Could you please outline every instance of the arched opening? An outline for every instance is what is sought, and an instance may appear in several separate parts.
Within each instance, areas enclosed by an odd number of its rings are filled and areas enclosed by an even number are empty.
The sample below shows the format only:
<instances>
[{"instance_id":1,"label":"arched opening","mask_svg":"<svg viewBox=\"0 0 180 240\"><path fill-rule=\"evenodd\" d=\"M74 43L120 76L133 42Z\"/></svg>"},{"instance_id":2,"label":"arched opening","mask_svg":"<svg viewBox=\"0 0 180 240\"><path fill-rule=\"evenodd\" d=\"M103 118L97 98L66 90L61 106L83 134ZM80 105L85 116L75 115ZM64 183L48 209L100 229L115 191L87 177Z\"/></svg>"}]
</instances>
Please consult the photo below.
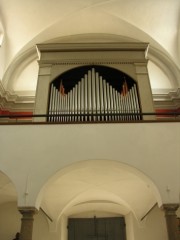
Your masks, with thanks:
<instances>
[{"instance_id":1,"label":"arched opening","mask_svg":"<svg viewBox=\"0 0 180 240\"><path fill-rule=\"evenodd\" d=\"M17 192L13 183L9 177L1 171L0 172L0 205L8 202L13 202L17 201Z\"/></svg>"},{"instance_id":2,"label":"arched opening","mask_svg":"<svg viewBox=\"0 0 180 240\"><path fill-rule=\"evenodd\" d=\"M49 97L49 114L54 116L49 117L49 121L55 122L58 121L68 122L79 121L84 122L91 121L89 122L128 120L135 120L140 119L139 112L140 114L140 109L139 96L136 82L129 76L123 72L110 67L99 65L90 65L74 68L65 72L59 76L51 83Z\"/></svg>"},{"instance_id":3,"label":"arched opening","mask_svg":"<svg viewBox=\"0 0 180 240\"><path fill-rule=\"evenodd\" d=\"M21 221L20 222L21 217L17 207L17 192L15 187L13 183L9 177L1 171L0 172L0 222L1 228L0 235L0 239L12 239L15 237L16 233L20 231L20 227Z\"/></svg>"},{"instance_id":4,"label":"arched opening","mask_svg":"<svg viewBox=\"0 0 180 240\"><path fill-rule=\"evenodd\" d=\"M53 176L44 187L41 207L52 220L50 224L54 226L54 231L60 231L57 229L61 229L61 238L66 239L68 238L67 226L70 219L94 219L94 217L99 218L116 218L123 219L126 223L126 228L127 240L131 240L130 233L132 234L131 225L128 220L133 217L134 221L141 222L156 204L160 199L160 195L156 187L152 181L142 173L132 167L115 161L99 160L92 160L88 161L79 162L63 169Z\"/></svg>"}]
</instances>

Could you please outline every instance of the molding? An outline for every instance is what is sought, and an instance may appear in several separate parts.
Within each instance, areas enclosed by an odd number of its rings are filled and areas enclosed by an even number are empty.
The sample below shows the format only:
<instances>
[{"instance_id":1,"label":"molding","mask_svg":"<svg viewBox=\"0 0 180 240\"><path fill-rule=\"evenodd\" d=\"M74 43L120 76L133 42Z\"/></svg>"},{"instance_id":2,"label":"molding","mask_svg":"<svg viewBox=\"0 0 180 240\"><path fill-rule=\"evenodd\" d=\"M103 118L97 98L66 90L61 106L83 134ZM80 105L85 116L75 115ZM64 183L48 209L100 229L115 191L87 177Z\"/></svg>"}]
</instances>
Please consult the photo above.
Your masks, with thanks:
<instances>
[{"instance_id":1,"label":"molding","mask_svg":"<svg viewBox=\"0 0 180 240\"><path fill-rule=\"evenodd\" d=\"M124 59L126 60L120 59L115 60L113 59L108 59L106 58L105 60L99 59L74 59L58 60L51 60L51 64L54 65L80 65L78 64L84 65L88 65L86 64L92 65L96 65L109 64L113 65L114 64L134 64L134 60L130 60ZM39 65L46 65L50 63L50 61L48 60L38 60ZM136 63L143 64L147 64L147 60L136 60Z\"/></svg>"},{"instance_id":2,"label":"molding","mask_svg":"<svg viewBox=\"0 0 180 240\"><path fill-rule=\"evenodd\" d=\"M36 207L32 206L26 206L24 207L23 205L22 207L18 207L18 210L22 213L30 213L31 214L32 213L33 214L38 212L39 211Z\"/></svg>"},{"instance_id":3,"label":"molding","mask_svg":"<svg viewBox=\"0 0 180 240\"><path fill-rule=\"evenodd\" d=\"M176 211L177 211L179 207L179 203L168 203L164 204L160 207L165 211L165 215L167 216L171 216L174 215L175 216L176 215Z\"/></svg>"},{"instance_id":4,"label":"molding","mask_svg":"<svg viewBox=\"0 0 180 240\"><path fill-rule=\"evenodd\" d=\"M178 90L173 89L175 90L170 89L172 90L165 89L167 90L162 89L158 89L156 94L156 91L154 91L153 95L153 99L155 106L156 109L176 109L180 108L180 88L176 89Z\"/></svg>"},{"instance_id":5,"label":"molding","mask_svg":"<svg viewBox=\"0 0 180 240\"><path fill-rule=\"evenodd\" d=\"M21 91L21 95L18 95L18 93L14 94L12 94L4 89L2 82L0 80L0 108L1 110L5 110L13 112L18 111L32 111L33 113L35 102L35 96L30 95L30 96L27 95L27 91L23 96ZM153 98L155 109L162 109L177 110L180 106L180 88L176 89L178 90L166 89L161 89L153 90Z\"/></svg>"},{"instance_id":6,"label":"molding","mask_svg":"<svg viewBox=\"0 0 180 240\"><path fill-rule=\"evenodd\" d=\"M1 81L0 82L0 108L1 110L12 111L33 111L34 107L35 97L33 96L21 96L17 94L12 94L8 91L5 90Z\"/></svg>"},{"instance_id":7,"label":"molding","mask_svg":"<svg viewBox=\"0 0 180 240\"><path fill-rule=\"evenodd\" d=\"M132 42L119 42L121 43L113 42L103 43L105 42L101 43L56 43L40 44L36 44L39 55L40 56L42 52L74 52L79 51L77 52L98 51L142 51L146 51L147 48L149 44L148 43Z\"/></svg>"},{"instance_id":8,"label":"molding","mask_svg":"<svg viewBox=\"0 0 180 240\"><path fill-rule=\"evenodd\" d=\"M146 58L148 46L148 43L144 43L130 42L126 43L122 42L110 42L106 43L60 43L38 44L36 46L39 58L39 65L48 64L58 65L62 65L67 64L65 65L94 64L132 64L136 63L143 64L143 63L147 64L148 60Z\"/></svg>"}]
</instances>

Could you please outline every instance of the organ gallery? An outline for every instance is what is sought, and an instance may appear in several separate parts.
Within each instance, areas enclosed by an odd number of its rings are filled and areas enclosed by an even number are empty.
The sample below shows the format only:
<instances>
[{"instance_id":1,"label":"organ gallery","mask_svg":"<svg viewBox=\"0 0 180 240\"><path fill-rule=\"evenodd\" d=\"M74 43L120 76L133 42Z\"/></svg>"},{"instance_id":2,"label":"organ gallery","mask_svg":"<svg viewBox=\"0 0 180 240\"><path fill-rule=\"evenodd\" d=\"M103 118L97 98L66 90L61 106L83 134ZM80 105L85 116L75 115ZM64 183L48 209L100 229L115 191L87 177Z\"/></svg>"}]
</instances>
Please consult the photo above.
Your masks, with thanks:
<instances>
[{"instance_id":1,"label":"organ gallery","mask_svg":"<svg viewBox=\"0 0 180 240\"><path fill-rule=\"evenodd\" d=\"M139 115L141 112L145 113L154 111L152 96L148 75L146 54L149 45L145 43L99 43L95 44L91 43L85 44L72 43L70 44L41 44L36 46L39 54L39 69L38 82L36 96L35 114L47 114L48 118L43 121L56 122L76 122L123 121L144 119L147 117ZM148 118L153 118L153 116L148 116Z\"/></svg>"}]
</instances>

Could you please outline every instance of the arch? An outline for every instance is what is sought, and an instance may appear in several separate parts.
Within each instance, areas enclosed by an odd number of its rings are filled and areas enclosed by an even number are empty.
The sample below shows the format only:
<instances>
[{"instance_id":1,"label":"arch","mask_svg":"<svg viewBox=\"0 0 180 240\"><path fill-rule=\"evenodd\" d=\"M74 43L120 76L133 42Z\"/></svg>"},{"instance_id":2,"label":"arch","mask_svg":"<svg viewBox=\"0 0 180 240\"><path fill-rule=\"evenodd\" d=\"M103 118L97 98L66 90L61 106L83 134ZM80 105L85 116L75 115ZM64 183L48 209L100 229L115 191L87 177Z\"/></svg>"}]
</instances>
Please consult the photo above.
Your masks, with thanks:
<instances>
[{"instance_id":1,"label":"arch","mask_svg":"<svg viewBox=\"0 0 180 240\"><path fill-rule=\"evenodd\" d=\"M58 37L49 39L46 41L41 41L42 43L65 42L140 42L137 39L126 36L118 35L119 34L91 33L85 33L83 34L78 34L63 36ZM28 62L31 62L36 60L37 59L37 55L36 48L34 47L30 47L23 50L23 49L16 55L6 71L2 81L3 81L4 87L10 86L10 82L9 81L10 79L14 81L15 81L14 76L16 76L16 71L20 72L23 68L25 66L27 66ZM147 56L149 60L154 62L154 63L166 73L169 79L174 86L178 85L177 81L180 74L178 68L172 60L161 50L160 52L156 46L156 48L150 45ZM26 59L26 63L24 63L25 58Z\"/></svg>"},{"instance_id":2,"label":"arch","mask_svg":"<svg viewBox=\"0 0 180 240\"><path fill-rule=\"evenodd\" d=\"M35 46L25 51L15 57L8 67L3 77L2 81L5 88L11 92L13 91L12 87L13 83L18 79L16 77L20 75L20 74L23 70L26 67L31 63L36 60L37 60L38 57Z\"/></svg>"},{"instance_id":3,"label":"arch","mask_svg":"<svg viewBox=\"0 0 180 240\"><path fill-rule=\"evenodd\" d=\"M174 87L178 87L179 85L179 84L178 80L180 75L180 71L175 63L174 63L170 57L166 55L161 51L151 46L149 48L148 55L147 55L149 60L153 62L156 66L162 70L168 78L173 88Z\"/></svg>"},{"instance_id":4,"label":"arch","mask_svg":"<svg viewBox=\"0 0 180 240\"><path fill-rule=\"evenodd\" d=\"M2 18L2 16L1 14L0 21L0 48L2 46L4 39L4 34L5 30L4 32L4 26Z\"/></svg>"},{"instance_id":5,"label":"arch","mask_svg":"<svg viewBox=\"0 0 180 240\"><path fill-rule=\"evenodd\" d=\"M61 74L52 81L51 80L51 85L53 82L56 87L56 84L58 89L59 85L58 87L58 81L62 79L63 80L65 81L64 85L67 82L71 82L68 80L73 79L74 85L87 73L87 71L93 68L104 78L116 89L122 90L122 84L124 80L124 77L127 81L128 87L132 87L132 86L136 81L136 80L126 73L114 67L106 66L102 64L103 65L95 65L89 64L91 65L84 65L73 68L69 70L68 70ZM123 80L120 82L118 82L117 79L120 78ZM70 87L71 86L68 86L68 90Z\"/></svg>"},{"instance_id":6,"label":"arch","mask_svg":"<svg viewBox=\"0 0 180 240\"><path fill-rule=\"evenodd\" d=\"M117 161L107 160L87 160L71 164L65 168L61 169L48 180L41 189L36 200L36 204L38 208L42 205L44 206L51 217L58 221L61 215L78 205L92 203L108 202L107 204L113 203L122 207L122 212L127 211L132 212L139 221L156 202L160 207L162 203L160 192L157 187L151 179L142 172L135 168L126 164L121 163ZM135 188L139 192L142 194L136 194ZM59 204L61 200L61 204Z\"/></svg>"},{"instance_id":7,"label":"arch","mask_svg":"<svg viewBox=\"0 0 180 240\"><path fill-rule=\"evenodd\" d=\"M21 72L27 65L33 61L36 61L38 56L35 47L30 47L23 51L23 50L18 54L17 54L9 65L2 79L3 85L4 87L10 91L13 91L11 83L16 81L16 76L21 73ZM76 34L68 36L62 36L58 38L53 38L43 42L45 43L60 42L89 42L87 41L94 42L99 42L103 41L112 42L125 42L123 41L130 42L139 42L139 40L115 34L105 34L101 33L97 34L90 33L88 34ZM170 58L161 51L154 47L150 46L148 51L147 58L155 64L166 74L173 87L177 87L179 85L178 81L180 74L178 67L175 64Z\"/></svg>"},{"instance_id":8,"label":"arch","mask_svg":"<svg viewBox=\"0 0 180 240\"><path fill-rule=\"evenodd\" d=\"M15 184L13 182L10 177L1 170L0 171L0 204L2 204L8 202L12 202L17 201L17 198L18 196Z\"/></svg>"},{"instance_id":9,"label":"arch","mask_svg":"<svg viewBox=\"0 0 180 240\"><path fill-rule=\"evenodd\" d=\"M0 48L2 44L3 43L4 35L1 31L0 34Z\"/></svg>"}]
</instances>

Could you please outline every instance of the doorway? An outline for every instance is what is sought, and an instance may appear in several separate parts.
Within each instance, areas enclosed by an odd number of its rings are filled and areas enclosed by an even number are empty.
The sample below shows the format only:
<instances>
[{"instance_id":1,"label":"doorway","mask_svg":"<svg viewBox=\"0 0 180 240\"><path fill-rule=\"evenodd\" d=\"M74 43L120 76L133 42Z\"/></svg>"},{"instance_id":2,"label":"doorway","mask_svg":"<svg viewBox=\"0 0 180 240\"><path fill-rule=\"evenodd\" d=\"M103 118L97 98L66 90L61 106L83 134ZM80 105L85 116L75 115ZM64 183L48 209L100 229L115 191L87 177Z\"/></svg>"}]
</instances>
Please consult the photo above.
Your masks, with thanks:
<instances>
[{"instance_id":1,"label":"doorway","mask_svg":"<svg viewBox=\"0 0 180 240\"><path fill-rule=\"evenodd\" d=\"M69 218L68 221L68 240L126 240L126 230L124 217L119 217L103 218L99 218L93 217L95 218Z\"/></svg>"}]
</instances>

